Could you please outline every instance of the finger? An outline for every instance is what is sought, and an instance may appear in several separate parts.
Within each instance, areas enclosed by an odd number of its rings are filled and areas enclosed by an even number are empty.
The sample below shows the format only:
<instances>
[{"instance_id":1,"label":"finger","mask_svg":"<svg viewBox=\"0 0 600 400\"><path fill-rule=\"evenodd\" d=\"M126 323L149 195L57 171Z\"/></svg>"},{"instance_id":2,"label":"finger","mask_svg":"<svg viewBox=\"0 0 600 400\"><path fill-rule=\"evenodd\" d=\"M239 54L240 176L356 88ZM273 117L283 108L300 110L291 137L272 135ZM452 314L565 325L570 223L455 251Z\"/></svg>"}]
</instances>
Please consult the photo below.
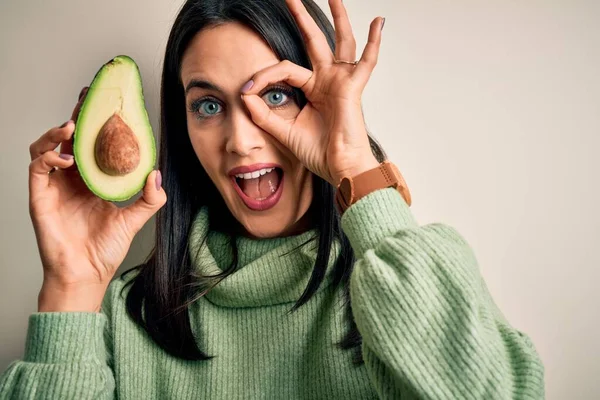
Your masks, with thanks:
<instances>
[{"instance_id":1,"label":"finger","mask_svg":"<svg viewBox=\"0 0 600 400\"><path fill-rule=\"evenodd\" d=\"M253 84L249 89L243 91L243 94L248 95L256 94L270 84L274 84L280 82L285 82L294 87L299 88L309 97L312 90L312 83L311 79L313 72L288 60L284 60L279 63L264 69L256 73L252 78Z\"/></svg>"},{"instance_id":2,"label":"finger","mask_svg":"<svg viewBox=\"0 0 600 400\"><path fill-rule=\"evenodd\" d=\"M84 101L88 91L89 87L84 87L80 92L78 101L72 112L71 120L76 123L80 112L81 107ZM69 154L73 154L73 137L71 136L70 138L62 143L60 149L61 153ZM72 167L75 168L75 166Z\"/></svg>"},{"instance_id":3,"label":"finger","mask_svg":"<svg viewBox=\"0 0 600 400\"><path fill-rule=\"evenodd\" d=\"M80 92L77 104L76 105L73 110L72 114L71 119L76 122L82 105L87 95L87 93L89 89L89 87L84 87Z\"/></svg>"},{"instance_id":4,"label":"finger","mask_svg":"<svg viewBox=\"0 0 600 400\"><path fill-rule=\"evenodd\" d=\"M51 178L49 174L55 167L64 169L72 165L74 159L68 155L62 157L55 151L48 151L32 161L29 166L29 186L30 194L42 190L47 187Z\"/></svg>"},{"instance_id":5,"label":"finger","mask_svg":"<svg viewBox=\"0 0 600 400\"><path fill-rule=\"evenodd\" d=\"M385 19L379 17L371 22L368 40L359 63L355 69L352 78L363 87L365 86L369 79L373 70L377 64L381 41L381 30Z\"/></svg>"},{"instance_id":6,"label":"finger","mask_svg":"<svg viewBox=\"0 0 600 400\"><path fill-rule=\"evenodd\" d=\"M253 122L268 133L274 137L285 146L289 148L290 146L290 140L291 123L275 113L271 108L269 108L262 98L257 95L241 95L251 115Z\"/></svg>"},{"instance_id":7,"label":"finger","mask_svg":"<svg viewBox=\"0 0 600 400\"><path fill-rule=\"evenodd\" d=\"M333 54L325 36L305 7L301 0L286 0L287 5L299 28L302 33L312 65L321 64L331 64L333 61Z\"/></svg>"},{"instance_id":8,"label":"finger","mask_svg":"<svg viewBox=\"0 0 600 400\"><path fill-rule=\"evenodd\" d=\"M162 187L162 178L158 170L153 170L147 177L142 196L130 205L122 209L123 216L132 236L136 234L153 215L166 203L167 199L166 193Z\"/></svg>"},{"instance_id":9,"label":"finger","mask_svg":"<svg viewBox=\"0 0 600 400\"><path fill-rule=\"evenodd\" d=\"M346 9L341 0L329 0L329 5L333 16L336 38L336 49L335 53L338 60L354 61L356 57L356 43Z\"/></svg>"},{"instance_id":10,"label":"finger","mask_svg":"<svg viewBox=\"0 0 600 400\"><path fill-rule=\"evenodd\" d=\"M30 159L33 161L48 151L56 149L56 147L64 141L70 139L71 135L72 135L74 126L73 121L69 120L59 127L56 127L49 130L30 145Z\"/></svg>"}]
</instances>

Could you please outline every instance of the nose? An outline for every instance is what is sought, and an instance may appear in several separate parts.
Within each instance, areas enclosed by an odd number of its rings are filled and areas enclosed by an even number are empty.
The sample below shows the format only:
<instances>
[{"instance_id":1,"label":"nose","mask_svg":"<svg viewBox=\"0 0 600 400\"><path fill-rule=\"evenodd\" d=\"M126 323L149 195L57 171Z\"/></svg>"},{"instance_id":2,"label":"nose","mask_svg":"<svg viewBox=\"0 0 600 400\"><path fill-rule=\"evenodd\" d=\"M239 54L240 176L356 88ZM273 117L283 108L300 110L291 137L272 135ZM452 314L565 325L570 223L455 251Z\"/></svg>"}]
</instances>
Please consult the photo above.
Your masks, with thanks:
<instances>
[{"instance_id":1,"label":"nose","mask_svg":"<svg viewBox=\"0 0 600 400\"><path fill-rule=\"evenodd\" d=\"M242 157L248 156L253 151L261 149L265 146L265 132L253 122L249 114L243 110L236 107L232 112L230 116L230 125L227 136L226 143L226 151L229 153L235 153Z\"/></svg>"}]
</instances>

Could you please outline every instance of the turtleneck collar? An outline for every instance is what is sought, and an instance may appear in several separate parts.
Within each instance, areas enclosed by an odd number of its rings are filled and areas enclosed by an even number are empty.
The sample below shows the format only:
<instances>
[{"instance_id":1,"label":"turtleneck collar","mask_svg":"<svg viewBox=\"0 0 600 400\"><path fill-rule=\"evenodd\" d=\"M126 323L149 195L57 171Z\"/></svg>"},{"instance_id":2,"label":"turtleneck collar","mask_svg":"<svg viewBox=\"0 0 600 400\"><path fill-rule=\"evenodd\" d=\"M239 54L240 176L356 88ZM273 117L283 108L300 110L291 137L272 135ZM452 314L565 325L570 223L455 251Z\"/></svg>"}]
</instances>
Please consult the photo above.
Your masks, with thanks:
<instances>
[{"instance_id":1,"label":"turtleneck collar","mask_svg":"<svg viewBox=\"0 0 600 400\"><path fill-rule=\"evenodd\" d=\"M264 239L255 239L239 236L236 239L238 250L238 266L235 272L210 290L204 297L212 303L227 307L254 307L294 302L300 298L309 281L318 252L318 230L312 229L298 235ZM228 234L209 229L209 207L202 207L194 219L189 238L189 246L191 261L197 271L205 275L213 275L227 269L233 260L233 253ZM322 290L331 284L333 265L340 252L339 240L333 243L325 278L318 291ZM206 235L206 242L202 243Z\"/></svg>"}]
</instances>

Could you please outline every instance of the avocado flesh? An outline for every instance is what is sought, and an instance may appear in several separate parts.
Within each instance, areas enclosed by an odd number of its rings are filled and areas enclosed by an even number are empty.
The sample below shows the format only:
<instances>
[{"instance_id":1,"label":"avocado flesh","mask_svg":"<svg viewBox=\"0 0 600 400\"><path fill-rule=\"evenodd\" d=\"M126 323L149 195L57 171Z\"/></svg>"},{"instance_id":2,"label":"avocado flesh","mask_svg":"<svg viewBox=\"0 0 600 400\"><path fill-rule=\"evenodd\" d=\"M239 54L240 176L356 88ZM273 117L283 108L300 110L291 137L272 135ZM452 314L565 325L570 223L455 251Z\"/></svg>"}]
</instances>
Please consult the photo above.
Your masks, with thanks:
<instances>
[{"instance_id":1,"label":"avocado flesh","mask_svg":"<svg viewBox=\"0 0 600 400\"><path fill-rule=\"evenodd\" d=\"M141 77L136 63L129 56L118 56L102 66L91 83L77 119L73 147L74 155L80 175L90 190L99 197L111 201L125 201L143 189L148 174L153 170L156 159L156 148L154 136L145 106ZM107 121L116 114L136 137L139 154L139 161L133 170L121 175L106 173L98 163L95 152L97 139Z\"/></svg>"}]
</instances>

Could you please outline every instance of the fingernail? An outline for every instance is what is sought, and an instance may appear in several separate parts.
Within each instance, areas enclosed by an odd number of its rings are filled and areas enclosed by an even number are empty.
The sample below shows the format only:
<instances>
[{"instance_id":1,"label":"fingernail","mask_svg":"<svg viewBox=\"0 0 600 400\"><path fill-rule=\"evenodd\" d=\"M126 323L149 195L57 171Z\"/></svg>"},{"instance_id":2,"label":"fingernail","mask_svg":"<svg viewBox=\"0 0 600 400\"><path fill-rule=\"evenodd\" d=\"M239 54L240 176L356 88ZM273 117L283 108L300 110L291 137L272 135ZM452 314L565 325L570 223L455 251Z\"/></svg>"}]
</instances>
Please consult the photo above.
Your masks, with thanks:
<instances>
[{"instance_id":1,"label":"fingernail","mask_svg":"<svg viewBox=\"0 0 600 400\"><path fill-rule=\"evenodd\" d=\"M60 126L59 128L63 128L67 126L71 120L69 120L67 121Z\"/></svg>"},{"instance_id":2,"label":"fingernail","mask_svg":"<svg viewBox=\"0 0 600 400\"><path fill-rule=\"evenodd\" d=\"M384 17L383 17L381 25L381 31L383 30L385 23L386 18Z\"/></svg>"},{"instance_id":3,"label":"fingernail","mask_svg":"<svg viewBox=\"0 0 600 400\"><path fill-rule=\"evenodd\" d=\"M88 87L84 87L80 92L78 99L80 100L87 91L88 89Z\"/></svg>"},{"instance_id":4,"label":"fingernail","mask_svg":"<svg viewBox=\"0 0 600 400\"><path fill-rule=\"evenodd\" d=\"M73 157L73 155L64 153L59 154L59 157L66 160L71 160Z\"/></svg>"},{"instance_id":5,"label":"fingernail","mask_svg":"<svg viewBox=\"0 0 600 400\"><path fill-rule=\"evenodd\" d=\"M162 183L162 178L160 170L157 170L156 179L155 184L156 182L156 190L159 191L160 191Z\"/></svg>"},{"instance_id":6,"label":"fingernail","mask_svg":"<svg viewBox=\"0 0 600 400\"><path fill-rule=\"evenodd\" d=\"M254 84L254 82L253 80L249 80L242 88L241 91L244 93L251 89Z\"/></svg>"}]
</instances>

